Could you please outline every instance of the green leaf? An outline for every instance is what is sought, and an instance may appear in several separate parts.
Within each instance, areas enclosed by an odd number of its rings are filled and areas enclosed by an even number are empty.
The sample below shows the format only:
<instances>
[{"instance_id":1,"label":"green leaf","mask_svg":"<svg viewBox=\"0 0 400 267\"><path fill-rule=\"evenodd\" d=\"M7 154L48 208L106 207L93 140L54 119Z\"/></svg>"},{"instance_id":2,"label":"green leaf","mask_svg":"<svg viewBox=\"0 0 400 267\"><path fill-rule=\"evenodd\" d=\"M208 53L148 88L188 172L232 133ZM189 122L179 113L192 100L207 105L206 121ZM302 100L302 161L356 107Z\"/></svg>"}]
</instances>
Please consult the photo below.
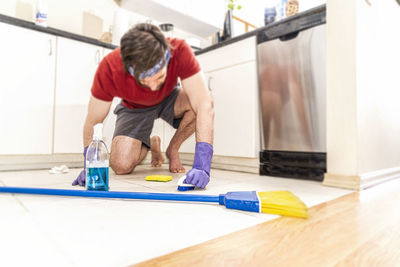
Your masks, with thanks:
<instances>
[{"instance_id":1,"label":"green leaf","mask_svg":"<svg viewBox=\"0 0 400 267\"><path fill-rule=\"evenodd\" d=\"M228 8L232 10L232 12L235 6L234 4L228 4Z\"/></svg>"},{"instance_id":2,"label":"green leaf","mask_svg":"<svg viewBox=\"0 0 400 267\"><path fill-rule=\"evenodd\" d=\"M239 10L243 7L240 5L239 5L237 6L237 10Z\"/></svg>"}]
</instances>

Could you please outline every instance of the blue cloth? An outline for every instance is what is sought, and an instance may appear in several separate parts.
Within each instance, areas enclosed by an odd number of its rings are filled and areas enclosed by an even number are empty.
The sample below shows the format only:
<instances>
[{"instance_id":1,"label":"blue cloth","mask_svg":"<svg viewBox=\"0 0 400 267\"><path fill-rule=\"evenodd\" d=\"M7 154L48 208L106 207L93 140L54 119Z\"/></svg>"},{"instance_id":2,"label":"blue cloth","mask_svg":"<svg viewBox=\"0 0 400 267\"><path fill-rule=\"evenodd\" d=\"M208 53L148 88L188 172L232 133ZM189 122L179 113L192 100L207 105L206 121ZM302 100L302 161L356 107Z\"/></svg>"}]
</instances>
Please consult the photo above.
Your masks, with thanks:
<instances>
[{"instance_id":1,"label":"blue cloth","mask_svg":"<svg viewBox=\"0 0 400 267\"><path fill-rule=\"evenodd\" d=\"M192 184L200 188L205 188L209 182L210 178L210 173L211 161L213 154L213 147L210 143L203 142L196 143L194 161L192 169L187 173L184 183Z\"/></svg>"}]
</instances>

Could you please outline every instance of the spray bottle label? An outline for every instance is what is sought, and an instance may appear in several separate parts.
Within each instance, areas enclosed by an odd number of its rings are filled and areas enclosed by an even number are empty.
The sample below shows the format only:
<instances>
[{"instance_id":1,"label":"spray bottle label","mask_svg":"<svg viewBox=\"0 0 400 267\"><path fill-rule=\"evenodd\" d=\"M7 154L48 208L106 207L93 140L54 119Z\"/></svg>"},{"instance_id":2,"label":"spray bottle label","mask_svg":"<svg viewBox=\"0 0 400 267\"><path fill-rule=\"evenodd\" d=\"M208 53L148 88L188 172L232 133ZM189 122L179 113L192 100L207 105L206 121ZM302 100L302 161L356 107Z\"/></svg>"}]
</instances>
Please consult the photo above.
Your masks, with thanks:
<instances>
[{"instance_id":1,"label":"spray bottle label","mask_svg":"<svg viewBox=\"0 0 400 267\"><path fill-rule=\"evenodd\" d=\"M86 179L86 190L104 191L108 191L109 189L109 168L107 167L89 167L87 168Z\"/></svg>"}]
</instances>

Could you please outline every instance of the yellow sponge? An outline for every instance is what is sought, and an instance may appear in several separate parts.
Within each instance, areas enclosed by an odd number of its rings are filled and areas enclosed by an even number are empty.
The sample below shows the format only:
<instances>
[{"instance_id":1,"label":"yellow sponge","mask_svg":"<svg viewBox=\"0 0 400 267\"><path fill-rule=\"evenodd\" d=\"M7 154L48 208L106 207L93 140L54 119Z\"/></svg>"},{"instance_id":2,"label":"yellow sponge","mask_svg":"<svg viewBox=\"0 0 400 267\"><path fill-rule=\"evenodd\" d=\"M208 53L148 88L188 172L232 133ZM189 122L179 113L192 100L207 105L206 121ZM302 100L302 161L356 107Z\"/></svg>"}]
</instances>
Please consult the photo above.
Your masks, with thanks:
<instances>
[{"instance_id":1,"label":"yellow sponge","mask_svg":"<svg viewBox=\"0 0 400 267\"><path fill-rule=\"evenodd\" d=\"M146 176L146 181L152 181L167 182L172 180L172 176L164 175L152 175L150 176Z\"/></svg>"}]
</instances>

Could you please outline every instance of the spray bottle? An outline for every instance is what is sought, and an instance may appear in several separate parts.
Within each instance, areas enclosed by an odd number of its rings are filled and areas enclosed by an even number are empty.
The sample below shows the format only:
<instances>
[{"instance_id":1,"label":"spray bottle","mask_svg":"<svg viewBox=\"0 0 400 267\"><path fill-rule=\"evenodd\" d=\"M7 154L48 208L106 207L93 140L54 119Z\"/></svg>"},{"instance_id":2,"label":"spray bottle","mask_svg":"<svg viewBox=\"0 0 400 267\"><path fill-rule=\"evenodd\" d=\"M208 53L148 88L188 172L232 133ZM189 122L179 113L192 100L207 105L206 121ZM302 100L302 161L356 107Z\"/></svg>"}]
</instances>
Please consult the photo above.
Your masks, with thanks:
<instances>
[{"instance_id":1,"label":"spray bottle","mask_svg":"<svg viewBox=\"0 0 400 267\"><path fill-rule=\"evenodd\" d=\"M47 21L48 11L46 0L37 0L35 16L35 24L39 26L46 27L47 27Z\"/></svg>"},{"instance_id":2,"label":"spray bottle","mask_svg":"<svg viewBox=\"0 0 400 267\"><path fill-rule=\"evenodd\" d=\"M106 145L102 139L103 124L99 123L94 126L94 130L93 139L89 146L87 150L86 159L86 190L103 191L109 191L109 155L108 150Z\"/></svg>"}]
</instances>

